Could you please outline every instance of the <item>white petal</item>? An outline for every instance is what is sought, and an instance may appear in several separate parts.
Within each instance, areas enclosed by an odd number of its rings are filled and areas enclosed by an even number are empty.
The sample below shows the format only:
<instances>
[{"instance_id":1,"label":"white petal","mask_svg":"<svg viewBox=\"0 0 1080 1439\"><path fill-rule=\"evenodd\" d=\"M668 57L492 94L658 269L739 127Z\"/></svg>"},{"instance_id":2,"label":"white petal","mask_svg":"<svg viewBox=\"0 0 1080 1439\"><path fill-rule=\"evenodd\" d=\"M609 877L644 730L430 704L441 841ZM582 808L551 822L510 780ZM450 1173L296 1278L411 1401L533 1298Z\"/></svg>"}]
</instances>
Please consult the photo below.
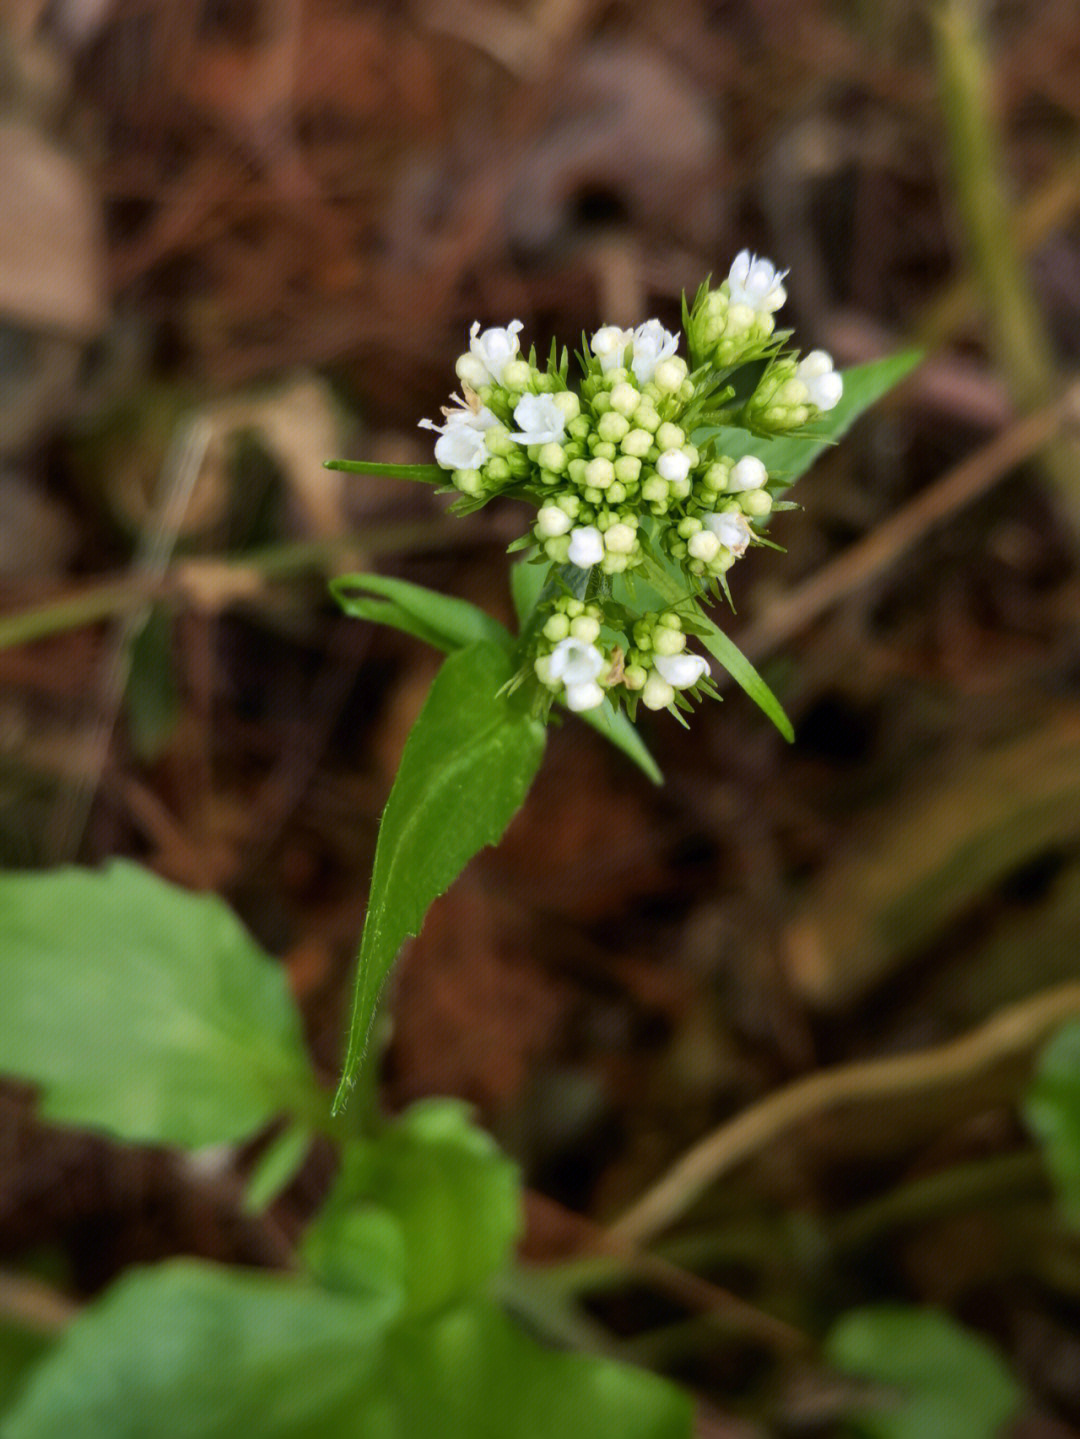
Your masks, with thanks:
<instances>
[{"instance_id":1,"label":"white petal","mask_svg":"<svg viewBox=\"0 0 1080 1439\"><path fill-rule=\"evenodd\" d=\"M590 710L602 704L604 697L604 691L593 679L587 682L576 684L568 684L565 693L565 701L567 708L574 712L580 712Z\"/></svg>"},{"instance_id":2,"label":"white petal","mask_svg":"<svg viewBox=\"0 0 1080 1439\"><path fill-rule=\"evenodd\" d=\"M514 409L514 419L520 430L511 437L523 445L540 444L560 441L565 435L566 418L563 411L550 394L535 395L530 393L523 396Z\"/></svg>"},{"instance_id":3,"label":"white petal","mask_svg":"<svg viewBox=\"0 0 1080 1439\"><path fill-rule=\"evenodd\" d=\"M627 346L634 340L633 331L614 326L603 326L590 339L590 348L600 361L602 371L605 373L622 365Z\"/></svg>"},{"instance_id":4,"label":"white petal","mask_svg":"<svg viewBox=\"0 0 1080 1439\"><path fill-rule=\"evenodd\" d=\"M760 489L767 483L768 477L767 469L761 460L754 456L747 455L740 459L731 469L727 487L728 492L736 493Z\"/></svg>"},{"instance_id":5,"label":"white petal","mask_svg":"<svg viewBox=\"0 0 1080 1439\"><path fill-rule=\"evenodd\" d=\"M632 369L639 384L647 384L652 378L659 362L675 354L678 344L678 336L666 330L658 320L653 319L645 322L634 331Z\"/></svg>"},{"instance_id":6,"label":"white petal","mask_svg":"<svg viewBox=\"0 0 1080 1439\"><path fill-rule=\"evenodd\" d=\"M666 682L676 689L690 688L709 672L708 662L700 655L685 653L671 656L657 655L654 659L655 668Z\"/></svg>"},{"instance_id":7,"label":"white petal","mask_svg":"<svg viewBox=\"0 0 1080 1439\"><path fill-rule=\"evenodd\" d=\"M549 672L554 679L561 680L568 686L585 684L597 679L604 669L607 663L601 651L591 644L571 636L560 641L551 652Z\"/></svg>"},{"instance_id":8,"label":"white petal","mask_svg":"<svg viewBox=\"0 0 1080 1439\"><path fill-rule=\"evenodd\" d=\"M721 544L737 556L743 555L748 547L752 533L749 525L744 516L736 513L727 512L707 515L703 517L704 526L717 537Z\"/></svg>"},{"instance_id":9,"label":"white petal","mask_svg":"<svg viewBox=\"0 0 1080 1439\"><path fill-rule=\"evenodd\" d=\"M470 331L470 351L484 366L492 381L501 385L506 365L517 356L519 348L518 333L523 327L522 321L514 320L505 328L492 327L480 333L479 321L474 323Z\"/></svg>"},{"instance_id":10,"label":"white petal","mask_svg":"<svg viewBox=\"0 0 1080 1439\"><path fill-rule=\"evenodd\" d=\"M664 479L668 481L680 481L686 478L690 469L690 460L681 450L669 450L660 455L656 464L657 473Z\"/></svg>"},{"instance_id":11,"label":"white petal","mask_svg":"<svg viewBox=\"0 0 1080 1439\"><path fill-rule=\"evenodd\" d=\"M604 551L603 540L599 530L592 526L572 529L568 558L571 563L581 568L589 568L603 560Z\"/></svg>"},{"instance_id":12,"label":"white petal","mask_svg":"<svg viewBox=\"0 0 1080 1439\"><path fill-rule=\"evenodd\" d=\"M447 469L479 469L488 459L486 443L481 432L469 426L457 425L446 429L435 444L435 458L438 464Z\"/></svg>"}]
</instances>

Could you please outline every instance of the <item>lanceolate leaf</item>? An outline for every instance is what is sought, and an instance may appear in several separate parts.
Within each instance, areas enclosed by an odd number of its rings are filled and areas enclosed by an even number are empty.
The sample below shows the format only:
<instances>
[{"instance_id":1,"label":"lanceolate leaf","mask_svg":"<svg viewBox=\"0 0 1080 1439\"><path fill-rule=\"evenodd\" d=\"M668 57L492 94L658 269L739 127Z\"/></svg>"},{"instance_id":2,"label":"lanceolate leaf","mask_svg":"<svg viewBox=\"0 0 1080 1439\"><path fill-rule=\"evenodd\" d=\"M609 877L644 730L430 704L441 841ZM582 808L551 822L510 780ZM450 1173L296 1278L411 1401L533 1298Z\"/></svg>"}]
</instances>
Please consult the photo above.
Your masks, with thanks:
<instances>
[{"instance_id":1,"label":"lanceolate leaf","mask_svg":"<svg viewBox=\"0 0 1080 1439\"><path fill-rule=\"evenodd\" d=\"M772 474L783 476L785 483L791 483L807 471L820 455L845 433L859 416L899 383L921 362L923 352L912 349L887 358L843 371L844 393L837 406L812 424L813 436L801 435L785 438L762 439L739 427L711 427L695 432L694 443L703 443L708 437L716 437L716 453L736 460L750 453L761 459Z\"/></svg>"},{"instance_id":2,"label":"lanceolate leaf","mask_svg":"<svg viewBox=\"0 0 1080 1439\"><path fill-rule=\"evenodd\" d=\"M353 473L385 476L436 484L445 483L449 473L436 464L420 464L414 465L332 459L324 462L325 468Z\"/></svg>"},{"instance_id":3,"label":"lanceolate leaf","mask_svg":"<svg viewBox=\"0 0 1080 1439\"><path fill-rule=\"evenodd\" d=\"M330 589L346 614L404 629L447 653L482 640L510 649L514 639L497 620L473 604L406 581L374 574L358 573L336 577L330 584ZM369 594L380 597L382 601L368 599Z\"/></svg>"},{"instance_id":4,"label":"lanceolate leaf","mask_svg":"<svg viewBox=\"0 0 1080 1439\"><path fill-rule=\"evenodd\" d=\"M545 728L497 692L514 675L514 662L502 647L484 641L451 654L442 667L405 746L401 764L382 819L376 851L369 906L361 942L347 1056L334 1110L341 1108L364 1053L381 988L405 938L418 933L430 903L445 890L479 849L497 842L527 793L543 755Z\"/></svg>"},{"instance_id":5,"label":"lanceolate leaf","mask_svg":"<svg viewBox=\"0 0 1080 1439\"><path fill-rule=\"evenodd\" d=\"M264 955L220 898L187 892L130 863L116 861L100 872L74 869L0 876L0 1071L41 1086L41 1110L48 1119L104 1130L122 1139L197 1147L245 1138L284 1111L310 1120L325 1103L311 1072L297 1015L281 968Z\"/></svg>"}]
</instances>

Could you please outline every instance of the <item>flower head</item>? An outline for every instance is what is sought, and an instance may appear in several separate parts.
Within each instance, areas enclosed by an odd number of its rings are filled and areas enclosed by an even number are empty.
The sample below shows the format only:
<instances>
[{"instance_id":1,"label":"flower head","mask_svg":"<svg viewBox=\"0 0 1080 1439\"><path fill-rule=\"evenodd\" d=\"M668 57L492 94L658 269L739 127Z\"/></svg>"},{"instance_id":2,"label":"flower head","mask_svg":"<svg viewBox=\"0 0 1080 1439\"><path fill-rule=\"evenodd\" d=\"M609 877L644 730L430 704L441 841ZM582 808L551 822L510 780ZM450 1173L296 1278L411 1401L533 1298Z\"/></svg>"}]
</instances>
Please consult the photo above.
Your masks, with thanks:
<instances>
[{"instance_id":1,"label":"flower head","mask_svg":"<svg viewBox=\"0 0 1080 1439\"><path fill-rule=\"evenodd\" d=\"M632 370L639 384L643 385L651 381L658 364L676 353L679 336L666 330L657 319L645 321L633 333L633 347Z\"/></svg>"},{"instance_id":2,"label":"flower head","mask_svg":"<svg viewBox=\"0 0 1080 1439\"><path fill-rule=\"evenodd\" d=\"M743 250L736 257L729 272L728 281L731 303L735 305L744 305L760 314L771 314L779 309L786 301L786 291L782 283L788 271L778 271L770 260L753 255L749 250Z\"/></svg>"},{"instance_id":3,"label":"flower head","mask_svg":"<svg viewBox=\"0 0 1080 1439\"><path fill-rule=\"evenodd\" d=\"M513 416L520 429L511 438L524 445L544 444L562 440L566 432L566 415L551 394L534 395L530 393L523 396L514 409Z\"/></svg>"},{"instance_id":4,"label":"flower head","mask_svg":"<svg viewBox=\"0 0 1080 1439\"><path fill-rule=\"evenodd\" d=\"M824 412L833 409L843 394L843 380L841 375L835 371L831 356L821 349L810 352L800 361L796 369L796 375L806 387L811 403L820 411Z\"/></svg>"},{"instance_id":5,"label":"flower head","mask_svg":"<svg viewBox=\"0 0 1080 1439\"><path fill-rule=\"evenodd\" d=\"M519 350L518 332L524 327L521 321L513 320L504 328L490 328L481 332L479 322L474 322L470 330L469 352L480 361L493 383L502 385L505 368L516 356Z\"/></svg>"}]
</instances>

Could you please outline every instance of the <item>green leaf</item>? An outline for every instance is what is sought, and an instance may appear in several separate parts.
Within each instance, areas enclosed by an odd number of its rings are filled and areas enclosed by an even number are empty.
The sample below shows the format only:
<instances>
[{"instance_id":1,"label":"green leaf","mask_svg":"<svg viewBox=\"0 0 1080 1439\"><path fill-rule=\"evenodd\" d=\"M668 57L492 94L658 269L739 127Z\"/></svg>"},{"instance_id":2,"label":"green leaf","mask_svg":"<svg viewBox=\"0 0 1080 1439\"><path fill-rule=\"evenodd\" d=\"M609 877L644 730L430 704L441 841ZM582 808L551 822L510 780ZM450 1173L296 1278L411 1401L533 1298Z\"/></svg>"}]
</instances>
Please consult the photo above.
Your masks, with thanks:
<instances>
[{"instance_id":1,"label":"green leaf","mask_svg":"<svg viewBox=\"0 0 1080 1439\"><path fill-rule=\"evenodd\" d=\"M548 579L550 566L531 563L530 556L512 565L510 576L511 593L519 625L523 625L534 610Z\"/></svg>"},{"instance_id":2,"label":"green leaf","mask_svg":"<svg viewBox=\"0 0 1080 1439\"><path fill-rule=\"evenodd\" d=\"M274 1138L259 1158L247 1183L243 1198L244 1212L252 1214L262 1213L292 1181L305 1161L311 1146L312 1137L309 1128L303 1122L290 1125Z\"/></svg>"},{"instance_id":3,"label":"green leaf","mask_svg":"<svg viewBox=\"0 0 1080 1439\"><path fill-rule=\"evenodd\" d=\"M374 1210L390 1219L401 1237L394 1247L401 1266L399 1278L411 1314L430 1312L475 1295L490 1276L503 1266L521 1227L520 1184L516 1166L501 1153L490 1136L470 1123L467 1106L456 1100L430 1100L417 1104L375 1139L353 1141L345 1151L340 1176L327 1205L307 1235L304 1252L314 1273L330 1286L351 1289L358 1281L366 1287L371 1245L388 1252L392 1244L366 1224Z\"/></svg>"},{"instance_id":4,"label":"green leaf","mask_svg":"<svg viewBox=\"0 0 1080 1439\"><path fill-rule=\"evenodd\" d=\"M22 1392L35 1367L51 1349L53 1342L51 1338L7 1322L0 1322L0 1422L5 1412Z\"/></svg>"},{"instance_id":5,"label":"green leaf","mask_svg":"<svg viewBox=\"0 0 1080 1439\"><path fill-rule=\"evenodd\" d=\"M1063 1027L1045 1047L1040 1056L1035 1078L1026 1095L1024 1113L1027 1124L1041 1145L1046 1163L1055 1183L1063 1216L1071 1225L1080 1227L1080 1023L1072 1023Z\"/></svg>"},{"instance_id":6,"label":"green leaf","mask_svg":"<svg viewBox=\"0 0 1080 1439\"><path fill-rule=\"evenodd\" d=\"M436 484L445 483L449 473L437 464L420 464L414 465L332 459L323 462L325 468L352 473L378 475Z\"/></svg>"},{"instance_id":7,"label":"green leaf","mask_svg":"<svg viewBox=\"0 0 1080 1439\"><path fill-rule=\"evenodd\" d=\"M358 1423L357 1402L377 1392L385 1359L385 1334L397 1310L394 1298L378 1293L361 1302L285 1278L180 1261L126 1274L103 1298L79 1317L33 1374L4 1424L7 1439L231 1439L246 1432L262 1439L355 1439L359 1433L378 1433L377 1423Z\"/></svg>"},{"instance_id":8,"label":"green leaf","mask_svg":"<svg viewBox=\"0 0 1080 1439\"><path fill-rule=\"evenodd\" d=\"M346 1061L334 1108L341 1109L366 1048L379 994L405 937L418 934L430 903L445 890L479 849L498 841L528 791L544 752L545 728L498 691L514 674L514 660L498 645L481 642L451 654L441 668L405 746L401 764L381 822L374 863L369 905L361 944Z\"/></svg>"},{"instance_id":9,"label":"green leaf","mask_svg":"<svg viewBox=\"0 0 1080 1439\"><path fill-rule=\"evenodd\" d=\"M330 589L346 614L399 628L413 634L446 653L480 641L486 641L510 649L514 640L502 624L473 604L405 581L378 575L360 573L337 577L330 583ZM354 589L382 597L382 602L350 594Z\"/></svg>"},{"instance_id":10,"label":"green leaf","mask_svg":"<svg viewBox=\"0 0 1080 1439\"><path fill-rule=\"evenodd\" d=\"M578 718L584 721L632 760L648 777L654 784L663 785L663 775L635 726L623 712L614 709L609 699L605 698L601 706L593 710L578 713Z\"/></svg>"},{"instance_id":11,"label":"green leaf","mask_svg":"<svg viewBox=\"0 0 1080 1439\"><path fill-rule=\"evenodd\" d=\"M910 349L884 359L843 371L844 393L837 406L813 423L813 436L799 434L781 438L760 438L739 427L710 427L694 433L694 443L701 443L715 435L717 452L736 460L750 453L761 459L772 474L782 475L786 483L791 483L807 471L820 455L845 433L859 416L899 383L922 361L922 351Z\"/></svg>"},{"instance_id":12,"label":"green leaf","mask_svg":"<svg viewBox=\"0 0 1080 1439\"><path fill-rule=\"evenodd\" d=\"M703 644L754 702L759 706L789 743L794 741L794 730L780 703L759 673L733 642L699 606L698 619L703 632L701 636ZM679 604L687 598L686 582L681 579L671 563L667 562L663 567L656 565L649 572L651 583L669 604Z\"/></svg>"},{"instance_id":13,"label":"green leaf","mask_svg":"<svg viewBox=\"0 0 1080 1439\"><path fill-rule=\"evenodd\" d=\"M998 1439L1021 1403L1023 1392L991 1345L941 1312L899 1306L883 1306L849 1312L836 1324L826 1343L828 1361L846 1374L886 1386L889 1392L869 1395L846 1411L860 1434L874 1439Z\"/></svg>"},{"instance_id":14,"label":"green leaf","mask_svg":"<svg viewBox=\"0 0 1080 1439\"><path fill-rule=\"evenodd\" d=\"M322 1104L305 1051L299 1020L282 969L260 950L219 898L186 892L129 863L116 861L100 872L66 868L48 873L0 874L0 1070L41 1086L41 1112L51 1120L103 1130L122 1139L194 1147L246 1138L283 1112L311 1116Z\"/></svg>"},{"instance_id":15,"label":"green leaf","mask_svg":"<svg viewBox=\"0 0 1080 1439\"><path fill-rule=\"evenodd\" d=\"M187 1260L126 1275L103 1299L83 1313L34 1372L6 1420L5 1439L233 1439L237 1433L272 1439L457 1439L562 1439L574 1433L593 1439L692 1439L691 1401L673 1386L640 1370L543 1349L485 1301L457 1307L431 1318L396 1325L393 1298L378 1293L364 1300L327 1292L292 1278L225 1270Z\"/></svg>"}]
</instances>

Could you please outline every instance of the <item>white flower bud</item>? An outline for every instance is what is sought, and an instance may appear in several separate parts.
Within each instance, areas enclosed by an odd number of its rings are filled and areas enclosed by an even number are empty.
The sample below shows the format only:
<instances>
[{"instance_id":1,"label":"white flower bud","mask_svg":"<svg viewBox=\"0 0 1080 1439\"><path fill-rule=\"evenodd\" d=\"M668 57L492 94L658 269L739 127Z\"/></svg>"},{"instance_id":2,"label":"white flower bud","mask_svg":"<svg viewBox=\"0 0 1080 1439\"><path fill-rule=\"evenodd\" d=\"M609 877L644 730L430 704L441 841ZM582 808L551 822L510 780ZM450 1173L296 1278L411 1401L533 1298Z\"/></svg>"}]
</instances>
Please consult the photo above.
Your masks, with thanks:
<instances>
[{"instance_id":1,"label":"white flower bud","mask_svg":"<svg viewBox=\"0 0 1080 1439\"><path fill-rule=\"evenodd\" d=\"M813 350L801 360L796 369L796 374L806 387L810 401L819 411L825 412L833 409L843 394L843 377L835 371L831 357L824 350Z\"/></svg>"},{"instance_id":2,"label":"white flower bud","mask_svg":"<svg viewBox=\"0 0 1080 1439\"><path fill-rule=\"evenodd\" d=\"M629 524L618 522L609 527L604 536L605 549L612 554L631 554L636 546L636 532Z\"/></svg>"},{"instance_id":3,"label":"white flower bud","mask_svg":"<svg viewBox=\"0 0 1080 1439\"><path fill-rule=\"evenodd\" d=\"M535 531L540 538L545 539L565 534L572 528L572 521L569 515L562 509L556 505L545 505L538 510Z\"/></svg>"},{"instance_id":4,"label":"white flower bud","mask_svg":"<svg viewBox=\"0 0 1080 1439\"><path fill-rule=\"evenodd\" d=\"M571 532L568 556L569 562L581 568L590 568L602 560L604 553L603 539L598 529L592 526L574 528Z\"/></svg>"},{"instance_id":5,"label":"white flower bud","mask_svg":"<svg viewBox=\"0 0 1080 1439\"><path fill-rule=\"evenodd\" d=\"M632 331L613 326L604 326L593 335L590 341L590 348L600 361L602 371L606 373L622 366L626 348L632 343L634 336Z\"/></svg>"},{"instance_id":6,"label":"white flower bud","mask_svg":"<svg viewBox=\"0 0 1080 1439\"><path fill-rule=\"evenodd\" d=\"M709 664L701 655L682 653L675 655L658 654L655 661L656 669L665 681L675 689L687 689L698 683L709 671Z\"/></svg>"},{"instance_id":7,"label":"white flower bud","mask_svg":"<svg viewBox=\"0 0 1080 1439\"><path fill-rule=\"evenodd\" d=\"M646 708L653 710L659 710L667 707L672 703L675 693L674 688L658 673L654 671L650 674L641 691L641 699Z\"/></svg>"},{"instance_id":8,"label":"white flower bud","mask_svg":"<svg viewBox=\"0 0 1080 1439\"><path fill-rule=\"evenodd\" d=\"M679 426L669 422L663 422L657 429L655 435L656 443L661 450L681 449L685 442L685 433Z\"/></svg>"},{"instance_id":9,"label":"white flower bud","mask_svg":"<svg viewBox=\"0 0 1080 1439\"><path fill-rule=\"evenodd\" d=\"M643 428L635 428L624 437L620 445L623 454L641 459L647 455L653 443L652 435Z\"/></svg>"},{"instance_id":10,"label":"white flower bud","mask_svg":"<svg viewBox=\"0 0 1080 1439\"><path fill-rule=\"evenodd\" d=\"M617 457L614 462L614 469L616 480L624 485L632 485L639 479L641 467L641 460L634 456L622 454Z\"/></svg>"},{"instance_id":11,"label":"white flower bud","mask_svg":"<svg viewBox=\"0 0 1080 1439\"><path fill-rule=\"evenodd\" d=\"M470 353L464 353L458 357L455 363L455 372L464 385L475 391L482 386L490 383L490 376L482 360L478 357Z\"/></svg>"},{"instance_id":12,"label":"white flower bud","mask_svg":"<svg viewBox=\"0 0 1080 1439\"><path fill-rule=\"evenodd\" d=\"M627 382L620 382L615 385L610 392L609 397L610 409L628 418L633 415L641 401L641 395L638 389Z\"/></svg>"},{"instance_id":13,"label":"white flower bud","mask_svg":"<svg viewBox=\"0 0 1080 1439\"><path fill-rule=\"evenodd\" d=\"M565 701L567 708L573 712L581 712L590 710L602 704L604 699L604 691L596 681L588 681L580 684L567 685L565 695Z\"/></svg>"},{"instance_id":14,"label":"white flower bud","mask_svg":"<svg viewBox=\"0 0 1080 1439\"><path fill-rule=\"evenodd\" d=\"M580 413L580 400L575 392L568 390L556 391L552 396L553 402L562 412L568 424L578 417Z\"/></svg>"},{"instance_id":15,"label":"white flower bud","mask_svg":"<svg viewBox=\"0 0 1080 1439\"><path fill-rule=\"evenodd\" d=\"M740 459L731 469L727 487L729 492L736 493L757 490L766 484L768 479L768 472L762 461L755 456L747 455Z\"/></svg>"},{"instance_id":16,"label":"white flower bud","mask_svg":"<svg viewBox=\"0 0 1080 1439\"><path fill-rule=\"evenodd\" d=\"M689 458L679 449L670 449L661 454L656 463L657 473L664 479L670 482L685 480L689 474L690 464Z\"/></svg>"},{"instance_id":17,"label":"white flower bud","mask_svg":"<svg viewBox=\"0 0 1080 1439\"><path fill-rule=\"evenodd\" d=\"M508 361L503 370L502 384L506 389L517 392L523 391L529 386L533 373L532 369L526 360L517 358Z\"/></svg>"},{"instance_id":18,"label":"white flower bud","mask_svg":"<svg viewBox=\"0 0 1080 1439\"><path fill-rule=\"evenodd\" d=\"M662 394L677 394L687 374L687 364L681 357L673 356L658 362L653 375L653 382Z\"/></svg>"},{"instance_id":19,"label":"white flower bud","mask_svg":"<svg viewBox=\"0 0 1080 1439\"><path fill-rule=\"evenodd\" d=\"M707 562L713 559L718 554L721 547L721 541L711 530L705 529L690 536L687 542L687 552L692 558Z\"/></svg>"},{"instance_id":20,"label":"white flower bud","mask_svg":"<svg viewBox=\"0 0 1080 1439\"><path fill-rule=\"evenodd\" d=\"M708 531L716 537L719 543L736 556L742 556L748 547L752 534L749 524L742 514L730 512L712 514L705 516L704 523ZM712 558L712 556L698 555L698 558Z\"/></svg>"},{"instance_id":21,"label":"white flower bud","mask_svg":"<svg viewBox=\"0 0 1080 1439\"><path fill-rule=\"evenodd\" d=\"M686 636L680 631L658 625L653 634L653 648L657 655L673 656L682 652L686 645Z\"/></svg>"},{"instance_id":22,"label":"white flower bud","mask_svg":"<svg viewBox=\"0 0 1080 1439\"><path fill-rule=\"evenodd\" d=\"M767 490L760 489L748 492L742 496L741 505L745 513L754 518L763 518L771 512L774 500Z\"/></svg>"},{"instance_id":23,"label":"white flower bud","mask_svg":"<svg viewBox=\"0 0 1080 1439\"><path fill-rule=\"evenodd\" d=\"M480 333L480 323L475 321L470 330L470 352L482 362L492 383L503 384L505 367L517 356L519 348L518 333L523 327L522 322L514 319L506 328L491 328Z\"/></svg>"}]
</instances>

